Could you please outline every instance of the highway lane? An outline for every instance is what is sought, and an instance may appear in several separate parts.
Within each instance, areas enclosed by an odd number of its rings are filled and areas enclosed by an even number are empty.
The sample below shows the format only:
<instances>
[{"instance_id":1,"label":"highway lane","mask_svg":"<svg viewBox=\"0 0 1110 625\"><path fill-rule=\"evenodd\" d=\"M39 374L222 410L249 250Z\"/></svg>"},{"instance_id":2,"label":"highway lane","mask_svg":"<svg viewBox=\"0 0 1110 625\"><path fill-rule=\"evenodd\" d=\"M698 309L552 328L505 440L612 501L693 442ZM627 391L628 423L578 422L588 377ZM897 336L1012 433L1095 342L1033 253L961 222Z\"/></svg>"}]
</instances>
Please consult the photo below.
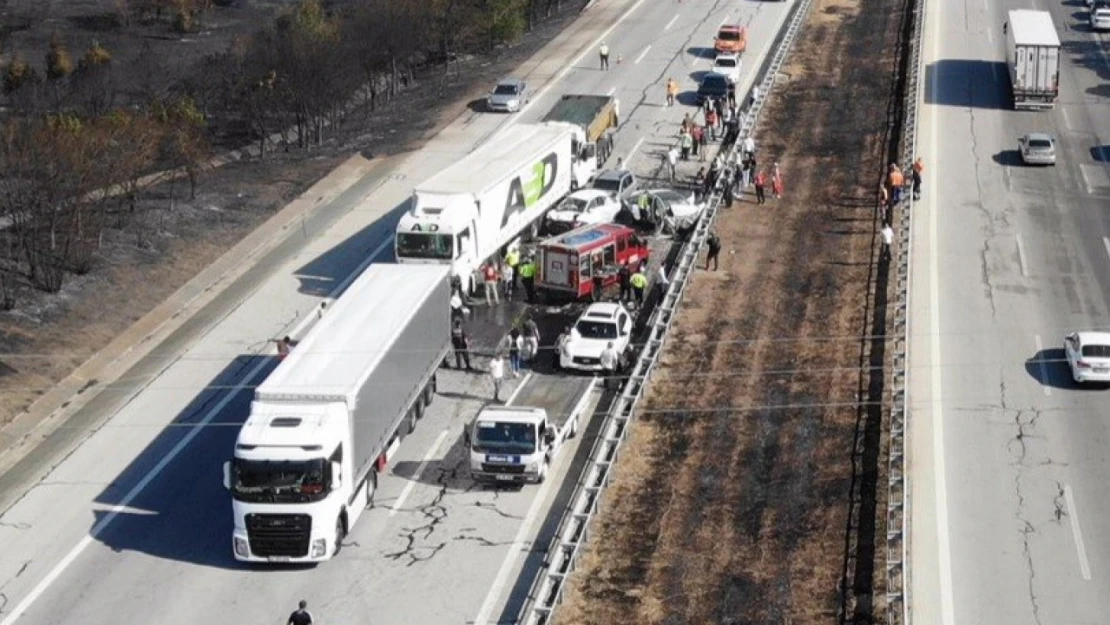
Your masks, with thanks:
<instances>
[{"instance_id":1,"label":"highway lane","mask_svg":"<svg viewBox=\"0 0 1110 625\"><path fill-rule=\"evenodd\" d=\"M166 623L237 620L247 622L280 618L298 597L309 597L325 622L436 622L498 615L506 596L490 592L502 570L515 571L512 552L531 540L529 524L549 508L557 489L525 489L517 493L469 493L447 467L459 459L459 430L488 394L487 379L447 372L442 396L421 427L397 450L390 478L381 480L380 508L356 526L346 552L337 560L312 570L249 570L232 563L227 545L230 516L227 495L219 488L219 467L229 450L249 394L204 387L256 382L269 366L255 356L267 338L284 334L308 316L324 294L369 255L388 260L390 225L415 183L474 147L501 124L538 119L562 92L620 92L625 121L619 140L622 147L670 142L684 110L662 108L662 76L687 72L686 86L694 85L689 47L708 45L719 22L737 18L753 26L749 57L752 69L786 14L786 6L688 0L679 7L667 3L643 4L605 37L625 61L606 74L591 68L593 43L573 65L549 53L532 64L537 75L554 74L560 81L518 117L466 114L420 152L403 160L389 177L376 179L326 231L307 234L303 249L273 268L271 276L242 291L242 303L212 321L212 327L180 358L156 371L136 372L153 380L0 518L5 625L19 607L21 623L108 623L156 620ZM530 382L551 395L575 398L583 380L548 379ZM646 150L631 161L640 174L654 165ZM196 430L165 425L196 423L210 417L212 426ZM607 3L610 14L610 23L620 12ZM99 521L97 535L83 539Z\"/></svg>"},{"instance_id":2,"label":"highway lane","mask_svg":"<svg viewBox=\"0 0 1110 625\"><path fill-rule=\"evenodd\" d=\"M1105 82L1110 73L1101 37L1088 32L1078 19L1078 3L1036 2L1033 8L1051 11L1064 46L1060 101L1054 112L1019 113L1010 109L1001 27L1008 9L1030 8L1027 3L931 3L926 34L926 81L920 149L928 165L925 200L915 216L911 351L912 609L920 623L1095 623L1110 620L1110 501L1107 497L1108 390L1075 388L1062 358L1061 337L1069 329L1110 327L1110 223L1106 160L1097 160L1097 148L1110 141ZM1028 131L1046 131L1058 137L1059 163L1054 169L1021 167L1015 137Z\"/></svg>"}]
</instances>

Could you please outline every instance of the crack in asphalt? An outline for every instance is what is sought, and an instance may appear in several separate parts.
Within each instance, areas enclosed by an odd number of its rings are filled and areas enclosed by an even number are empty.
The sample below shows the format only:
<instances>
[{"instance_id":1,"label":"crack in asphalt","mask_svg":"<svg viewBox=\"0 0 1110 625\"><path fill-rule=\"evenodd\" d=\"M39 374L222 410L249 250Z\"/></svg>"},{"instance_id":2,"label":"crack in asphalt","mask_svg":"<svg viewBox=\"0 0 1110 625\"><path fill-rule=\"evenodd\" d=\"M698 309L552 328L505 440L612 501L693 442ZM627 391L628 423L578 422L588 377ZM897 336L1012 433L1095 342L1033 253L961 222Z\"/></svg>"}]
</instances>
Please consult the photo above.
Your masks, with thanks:
<instances>
[{"instance_id":1,"label":"crack in asphalt","mask_svg":"<svg viewBox=\"0 0 1110 625\"><path fill-rule=\"evenodd\" d=\"M30 523L24 522L8 523L10 522L0 522L0 528L6 528L11 529L22 530L31 529L32 525Z\"/></svg>"},{"instance_id":2,"label":"crack in asphalt","mask_svg":"<svg viewBox=\"0 0 1110 625\"><path fill-rule=\"evenodd\" d=\"M1025 462L1028 450L1026 439L1032 436L1031 432L1035 427L1040 415L1039 411L1018 410L1015 415L1014 422L1017 427L1017 433L1014 438L1017 445L1016 469L1013 482L1017 505L1015 513L1015 517L1021 525L1020 532L1022 536L1022 551L1027 572L1027 588L1034 620L1037 625L1042 625L1039 613L1040 608L1034 588L1036 573L1031 552L1031 536L1037 532L1036 526L1025 517L1025 498L1022 486L1022 480L1024 469L1030 466Z\"/></svg>"},{"instance_id":3,"label":"crack in asphalt","mask_svg":"<svg viewBox=\"0 0 1110 625\"><path fill-rule=\"evenodd\" d=\"M1067 517L1068 513L1066 509L1065 498L1065 490L1063 484L1057 480L1057 493L1053 499L1053 504L1055 508L1054 513L1055 520L1057 524L1061 524L1063 518Z\"/></svg>"},{"instance_id":4,"label":"crack in asphalt","mask_svg":"<svg viewBox=\"0 0 1110 625\"><path fill-rule=\"evenodd\" d=\"M494 503L488 503L480 501L477 501L472 504L473 506L483 510L488 510L495 513L503 518L515 520L523 520L524 516L511 514L503 511Z\"/></svg>"}]
</instances>

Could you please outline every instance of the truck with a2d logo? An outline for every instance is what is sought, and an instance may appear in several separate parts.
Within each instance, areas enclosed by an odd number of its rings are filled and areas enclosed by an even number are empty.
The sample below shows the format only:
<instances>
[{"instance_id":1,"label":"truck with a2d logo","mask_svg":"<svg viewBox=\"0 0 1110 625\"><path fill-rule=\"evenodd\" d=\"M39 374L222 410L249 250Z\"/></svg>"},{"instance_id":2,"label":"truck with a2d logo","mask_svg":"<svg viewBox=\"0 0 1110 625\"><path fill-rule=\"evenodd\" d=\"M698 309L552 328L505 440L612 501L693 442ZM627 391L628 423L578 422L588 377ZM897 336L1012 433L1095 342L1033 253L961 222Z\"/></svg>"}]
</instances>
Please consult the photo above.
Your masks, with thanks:
<instances>
[{"instance_id":1,"label":"truck with a2d logo","mask_svg":"<svg viewBox=\"0 0 1110 625\"><path fill-rule=\"evenodd\" d=\"M527 231L534 235L542 221L541 217L573 188L585 186L598 169L596 159L578 160L576 149L586 141L583 130L569 123L518 124L496 135L468 155L415 188L410 208L400 219L396 228L395 247L398 262L451 264L452 272L469 292L477 285L476 272L480 265Z\"/></svg>"}]
</instances>

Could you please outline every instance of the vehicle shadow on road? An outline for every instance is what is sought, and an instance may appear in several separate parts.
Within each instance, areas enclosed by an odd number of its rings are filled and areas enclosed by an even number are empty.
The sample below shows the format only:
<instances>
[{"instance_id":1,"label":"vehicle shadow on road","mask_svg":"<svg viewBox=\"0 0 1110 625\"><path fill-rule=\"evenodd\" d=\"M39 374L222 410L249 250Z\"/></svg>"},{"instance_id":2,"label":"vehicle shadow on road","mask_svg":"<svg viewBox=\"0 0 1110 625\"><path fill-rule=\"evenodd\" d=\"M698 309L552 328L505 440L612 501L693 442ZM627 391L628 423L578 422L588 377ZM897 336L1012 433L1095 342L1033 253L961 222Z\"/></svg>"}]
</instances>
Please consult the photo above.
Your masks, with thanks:
<instances>
[{"instance_id":1,"label":"vehicle shadow on road","mask_svg":"<svg viewBox=\"0 0 1110 625\"><path fill-rule=\"evenodd\" d=\"M1042 349L1024 363L1027 374L1042 385L1050 388L1102 390L1108 387L1104 385L1079 385L1073 381L1063 348Z\"/></svg>"},{"instance_id":2,"label":"vehicle shadow on road","mask_svg":"<svg viewBox=\"0 0 1110 625\"><path fill-rule=\"evenodd\" d=\"M1110 144L1094 146L1089 150L1093 160L1097 162L1106 162L1110 161ZM1108 85L1107 96L1110 96L1110 85Z\"/></svg>"},{"instance_id":3,"label":"vehicle shadow on road","mask_svg":"<svg viewBox=\"0 0 1110 625\"><path fill-rule=\"evenodd\" d=\"M1004 166L1015 167L1023 166L1020 151L1014 148L1013 150L1002 150L992 156L993 161L997 164Z\"/></svg>"},{"instance_id":4,"label":"vehicle shadow on road","mask_svg":"<svg viewBox=\"0 0 1110 625\"><path fill-rule=\"evenodd\" d=\"M238 432L248 413L254 387L277 366L274 356L243 355L234 357L174 419L95 499L101 509L94 511L92 536L114 552L138 552L154 557L225 569L244 569L249 567L233 559L231 547L232 517L230 496L222 485L222 463L230 459ZM143 482L146 486L129 500L127 496ZM254 372L254 377L246 381L249 372Z\"/></svg>"},{"instance_id":5,"label":"vehicle shadow on road","mask_svg":"<svg viewBox=\"0 0 1110 625\"><path fill-rule=\"evenodd\" d=\"M697 59L716 59L716 50L712 47L706 47L692 46L687 48L686 52Z\"/></svg>"},{"instance_id":6,"label":"vehicle shadow on road","mask_svg":"<svg viewBox=\"0 0 1110 625\"><path fill-rule=\"evenodd\" d=\"M991 109L1012 109L1012 100L1006 63L1002 62L971 59L943 59L927 65L925 81L925 101L930 104L949 106Z\"/></svg>"},{"instance_id":7,"label":"vehicle shadow on road","mask_svg":"<svg viewBox=\"0 0 1110 625\"><path fill-rule=\"evenodd\" d=\"M1100 39L1083 37L1083 39L1061 40L1061 50L1068 55L1071 62L1093 72L1103 81L1110 79L1110 67L1104 59L1102 48L1103 44ZM1081 23L1075 25L1073 30L1087 34L1096 34L1090 27L1087 21L1087 11L1082 11Z\"/></svg>"}]
</instances>

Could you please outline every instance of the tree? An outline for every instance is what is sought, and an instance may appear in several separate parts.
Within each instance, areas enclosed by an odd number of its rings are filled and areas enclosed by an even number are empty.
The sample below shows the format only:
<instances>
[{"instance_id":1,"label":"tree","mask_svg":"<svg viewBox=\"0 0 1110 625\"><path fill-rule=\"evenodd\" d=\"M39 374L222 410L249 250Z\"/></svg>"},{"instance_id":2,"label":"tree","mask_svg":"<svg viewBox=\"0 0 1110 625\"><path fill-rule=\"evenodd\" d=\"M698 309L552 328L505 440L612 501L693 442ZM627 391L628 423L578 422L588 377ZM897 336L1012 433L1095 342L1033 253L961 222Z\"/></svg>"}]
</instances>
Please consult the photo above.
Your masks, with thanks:
<instances>
[{"instance_id":1,"label":"tree","mask_svg":"<svg viewBox=\"0 0 1110 625\"><path fill-rule=\"evenodd\" d=\"M205 136L205 117L192 99L187 97L179 97L170 101L156 102L151 108L152 117L163 126L162 134L163 138L162 157L176 168L184 169L189 179L190 187L190 199L194 199L196 192L196 178L200 168L208 154L208 148ZM173 200L173 192L171 187L171 203Z\"/></svg>"},{"instance_id":2,"label":"tree","mask_svg":"<svg viewBox=\"0 0 1110 625\"><path fill-rule=\"evenodd\" d=\"M70 75L74 69L74 64L66 48L56 32L52 34L48 51L45 58L46 70L46 76L49 81L57 81Z\"/></svg>"},{"instance_id":3,"label":"tree","mask_svg":"<svg viewBox=\"0 0 1110 625\"><path fill-rule=\"evenodd\" d=\"M116 87L110 52L94 39L78 64L73 83L75 100L88 118L93 119L106 115L111 109L116 97Z\"/></svg>"},{"instance_id":4,"label":"tree","mask_svg":"<svg viewBox=\"0 0 1110 625\"><path fill-rule=\"evenodd\" d=\"M7 66L4 73L3 87L6 94L11 94L20 90L30 84L38 82L38 75L35 69L28 63L17 52L11 61Z\"/></svg>"}]
</instances>

